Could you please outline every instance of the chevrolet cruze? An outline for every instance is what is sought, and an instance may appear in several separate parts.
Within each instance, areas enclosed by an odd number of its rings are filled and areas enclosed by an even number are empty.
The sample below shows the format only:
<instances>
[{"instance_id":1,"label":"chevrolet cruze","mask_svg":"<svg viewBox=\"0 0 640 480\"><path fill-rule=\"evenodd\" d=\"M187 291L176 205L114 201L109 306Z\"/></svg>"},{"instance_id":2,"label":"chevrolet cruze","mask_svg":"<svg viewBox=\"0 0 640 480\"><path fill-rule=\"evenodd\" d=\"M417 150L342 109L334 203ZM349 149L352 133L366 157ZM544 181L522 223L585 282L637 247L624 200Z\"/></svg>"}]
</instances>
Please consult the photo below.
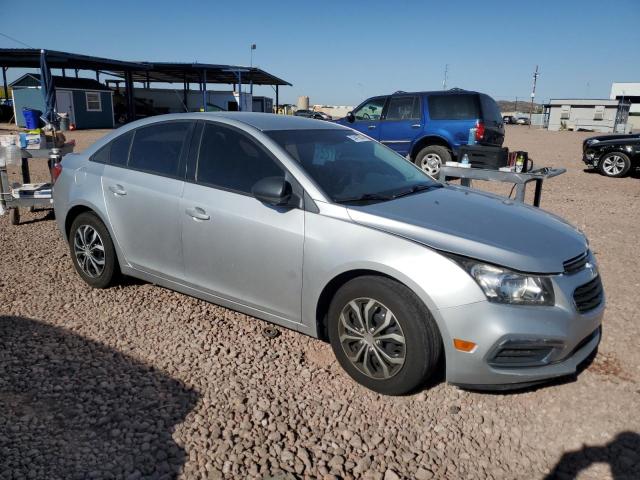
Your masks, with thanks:
<instances>
[{"instance_id":1,"label":"chevrolet cruze","mask_svg":"<svg viewBox=\"0 0 640 480\"><path fill-rule=\"evenodd\" d=\"M605 298L596 263L583 234L556 216L509 199L437 181L387 147L347 127L309 119L257 113L222 113L169 114L134 122L111 133L83 153L67 155L55 171L54 203L58 225L69 245L73 264L81 278L94 288L106 288L124 273L329 341L340 364L358 383L383 394L403 394L417 389L442 368L449 383L471 388L515 388L570 374L593 353L599 343Z\"/></svg>"}]
</instances>

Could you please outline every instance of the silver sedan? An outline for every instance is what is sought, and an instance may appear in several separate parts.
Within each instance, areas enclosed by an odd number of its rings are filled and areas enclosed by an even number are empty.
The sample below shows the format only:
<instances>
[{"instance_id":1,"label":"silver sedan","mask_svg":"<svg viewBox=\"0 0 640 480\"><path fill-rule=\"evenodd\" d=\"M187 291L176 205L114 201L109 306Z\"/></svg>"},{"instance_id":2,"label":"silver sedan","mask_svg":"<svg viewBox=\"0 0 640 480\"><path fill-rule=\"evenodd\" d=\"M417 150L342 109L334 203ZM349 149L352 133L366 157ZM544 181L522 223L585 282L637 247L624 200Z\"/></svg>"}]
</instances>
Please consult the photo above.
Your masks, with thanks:
<instances>
[{"instance_id":1,"label":"silver sedan","mask_svg":"<svg viewBox=\"0 0 640 480\"><path fill-rule=\"evenodd\" d=\"M358 382L383 394L403 394L417 389L442 368L449 382L471 388L514 388L574 373L598 346L605 294L585 236L561 219L540 210L493 195L438 182L383 145L348 128L315 120L258 113L199 113L159 116L135 122L112 132L83 153L65 156L54 190L56 219L71 251L73 263L81 278L96 289L111 286L121 274L133 276L329 341L341 366Z\"/></svg>"}]
</instances>

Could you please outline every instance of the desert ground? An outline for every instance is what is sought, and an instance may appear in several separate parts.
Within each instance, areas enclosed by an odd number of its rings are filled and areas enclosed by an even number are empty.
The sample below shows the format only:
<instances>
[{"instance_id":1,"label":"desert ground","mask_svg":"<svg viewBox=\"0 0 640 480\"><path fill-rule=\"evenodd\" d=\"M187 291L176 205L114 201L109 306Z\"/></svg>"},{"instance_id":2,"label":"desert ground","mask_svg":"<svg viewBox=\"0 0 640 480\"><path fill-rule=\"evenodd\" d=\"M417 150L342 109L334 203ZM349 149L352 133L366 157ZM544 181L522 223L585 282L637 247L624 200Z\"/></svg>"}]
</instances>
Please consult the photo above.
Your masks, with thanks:
<instances>
[{"instance_id":1,"label":"desert ground","mask_svg":"<svg viewBox=\"0 0 640 480\"><path fill-rule=\"evenodd\" d=\"M564 167L568 172L543 184L542 208L565 218L587 233L599 264L608 299L603 338L597 357L579 376L520 392L498 394L466 391L442 382L407 397L383 397L355 384L339 367L328 344L284 329L274 340L263 335L265 322L131 278L108 290L91 290L75 273L68 252L50 212L22 212L22 224L12 227L7 216L0 217L0 479L66 478L316 478L333 479L530 478L631 479L640 477L640 177L611 179L586 171L581 161L581 142L589 133L551 132L515 125L507 129L506 146L529 151L536 166ZM68 133L80 152L107 131L78 131ZM33 180L47 178L44 160L32 162ZM511 185L479 184L475 186L507 195Z\"/></svg>"}]
</instances>

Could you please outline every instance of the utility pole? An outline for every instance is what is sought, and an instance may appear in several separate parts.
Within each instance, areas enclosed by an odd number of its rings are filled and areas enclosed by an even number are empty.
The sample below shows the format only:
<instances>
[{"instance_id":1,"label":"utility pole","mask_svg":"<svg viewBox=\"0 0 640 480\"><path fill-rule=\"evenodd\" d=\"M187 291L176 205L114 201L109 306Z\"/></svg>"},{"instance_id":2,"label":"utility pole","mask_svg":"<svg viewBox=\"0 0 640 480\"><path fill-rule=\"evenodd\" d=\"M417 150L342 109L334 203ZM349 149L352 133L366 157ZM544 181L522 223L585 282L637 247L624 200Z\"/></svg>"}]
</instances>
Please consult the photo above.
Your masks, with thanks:
<instances>
[{"instance_id":1,"label":"utility pole","mask_svg":"<svg viewBox=\"0 0 640 480\"><path fill-rule=\"evenodd\" d=\"M536 65L536 67L535 71L533 75L533 86L531 96L531 101L529 119L529 128L531 128L531 124L533 108L534 101L535 97L535 93L536 89L537 79L539 75L538 70L538 65Z\"/></svg>"},{"instance_id":2,"label":"utility pole","mask_svg":"<svg viewBox=\"0 0 640 480\"><path fill-rule=\"evenodd\" d=\"M447 86L448 67L448 64L445 65L445 66L443 82L443 90L446 90Z\"/></svg>"},{"instance_id":3,"label":"utility pole","mask_svg":"<svg viewBox=\"0 0 640 480\"><path fill-rule=\"evenodd\" d=\"M517 114L518 110L518 98L516 95L515 100L514 113Z\"/></svg>"}]
</instances>

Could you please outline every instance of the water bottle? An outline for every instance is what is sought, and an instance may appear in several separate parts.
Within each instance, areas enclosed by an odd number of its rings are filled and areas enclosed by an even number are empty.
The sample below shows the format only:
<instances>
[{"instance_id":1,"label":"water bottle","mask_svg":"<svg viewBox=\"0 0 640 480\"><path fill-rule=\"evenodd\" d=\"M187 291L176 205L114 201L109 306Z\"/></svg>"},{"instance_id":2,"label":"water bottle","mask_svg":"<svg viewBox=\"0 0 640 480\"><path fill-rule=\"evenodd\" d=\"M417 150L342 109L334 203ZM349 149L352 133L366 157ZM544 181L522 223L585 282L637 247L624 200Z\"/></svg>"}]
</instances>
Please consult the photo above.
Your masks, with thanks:
<instances>
[{"instance_id":1,"label":"water bottle","mask_svg":"<svg viewBox=\"0 0 640 480\"><path fill-rule=\"evenodd\" d=\"M475 141L476 133L476 128L472 128L469 130L468 141L468 145L473 145L477 142Z\"/></svg>"},{"instance_id":2,"label":"water bottle","mask_svg":"<svg viewBox=\"0 0 640 480\"><path fill-rule=\"evenodd\" d=\"M470 161L467 153L465 153L462 158L461 163L463 165L469 165Z\"/></svg>"}]
</instances>

